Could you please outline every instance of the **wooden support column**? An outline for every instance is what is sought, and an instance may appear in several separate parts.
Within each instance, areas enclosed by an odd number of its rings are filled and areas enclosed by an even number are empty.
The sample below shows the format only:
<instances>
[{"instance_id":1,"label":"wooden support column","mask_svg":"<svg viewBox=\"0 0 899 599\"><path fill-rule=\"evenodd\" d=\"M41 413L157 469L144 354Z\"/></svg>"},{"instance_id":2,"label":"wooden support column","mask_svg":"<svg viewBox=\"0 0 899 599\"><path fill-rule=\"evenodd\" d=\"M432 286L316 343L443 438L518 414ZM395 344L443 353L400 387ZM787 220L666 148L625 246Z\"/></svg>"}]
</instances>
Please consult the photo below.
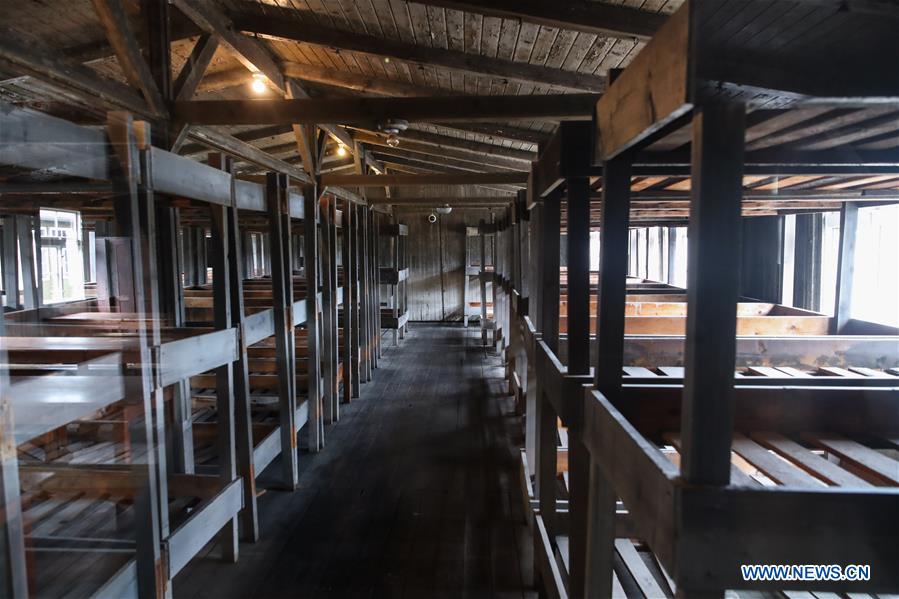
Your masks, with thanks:
<instances>
[{"instance_id":1,"label":"wooden support column","mask_svg":"<svg viewBox=\"0 0 899 599\"><path fill-rule=\"evenodd\" d=\"M352 398L358 398L360 394L361 372L361 336L363 315L360 310L360 296L361 292L360 273L361 231L360 221L361 207L351 204L349 209L352 214L350 222L350 229L351 243L349 284L352 288L350 310L352 311L350 337L351 360L350 367L352 371Z\"/></svg>"},{"instance_id":2,"label":"wooden support column","mask_svg":"<svg viewBox=\"0 0 899 599\"><path fill-rule=\"evenodd\" d=\"M354 349L352 337L352 332L356 319L353 308L355 300L355 282L352 275L351 256L354 250L354 241L352 232L353 206L350 201L344 200L342 205L341 258L343 300L341 324L343 329L344 339L342 347L343 391L343 403L350 403L353 396L353 389L355 382L355 372L353 366L353 357Z\"/></svg>"},{"instance_id":3,"label":"wooden support column","mask_svg":"<svg viewBox=\"0 0 899 599\"><path fill-rule=\"evenodd\" d=\"M167 594L170 581L161 556L161 539L168 535L168 510L161 507L168 505L167 480L164 456L160 461L159 454L164 451L164 422L161 390L155 386L151 366L153 362L151 348L159 328L149 321L141 321L136 330L140 361L136 367L138 376L126 377L126 401L142 411L144 417L129 420L129 431L133 456L143 456L130 464L134 476L135 496L133 506L135 516L137 584L139 597L159 597ZM152 189L139 188L139 181L151 181L149 154L139 157L134 122L129 114L114 111L108 116L107 133L116 158L116 173L113 183L116 191L115 210L116 232L121 242L117 256L119 272L128 272L129 277L119 277L120 295L126 296L129 310L152 316L152 306L159 304L153 297L154 287L146 288L145 284L156 276L153 252L149 250L154 242L153 201Z\"/></svg>"},{"instance_id":4,"label":"wooden support column","mask_svg":"<svg viewBox=\"0 0 899 599\"><path fill-rule=\"evenodd\" d=\"M208 261L205 228L201 226L195 228L194 233L195 237L194 256L196 261L197 285L206 285L208 282Z\"/></svg>"},{"instance_id":5,"label":"wooden support column","mask_svg":"<svg viewBox=\"0 0 899 599\"><path fill-rule=\"evenodd\" d=\"M284 214L287 209L287 187L285 178L281 174L269 172L266 177L266 198L269 215L270 258L271 262L276 352L276 364L279 375L279 414L281 445L282 483L287 490L295 490L298 483L298 468L295 383L296 377L294 354L294 331L292 315L293 291L288 255L289 231L284 231Z\"/></svg>"},{"instance_id":6,"label":"wooden support column","mask_svg":"<svg viewBox=\"0 0 899 599\"><path fill-rule=\"evenodd\" d=\"M479 274L478 279L479 283L481 316L480 317L481 341L483 346L487 346L487 321L488 317L487 304L486 279L486 236L484 232L485 220L480 219L478 229L478 234L480 258Z\"/></svg>"},{"instance_id":7,"label":"wooden support column","mask_svg":"<svg viewBox=\"0 0 899 599\"><path fill-rule=\"evenodd\" d=\"M858 220L858 204L854 202L845 202L842 206L840 213L840 238L834 311L834 316L831 322L831 334L839 334L851 318L854 275L855 254Z\"/></svg>"},{"instance_id":8,"label":"wooden support column","mask_svg":"<svg viewBox=\"0 0 899 599\"><path fill-rule=\"evenodd\" d=\"M181 277L182 268L179 209L169 204L159 202L157 206L158 253L160 301L160 315L169 320L174 327L183 327L185 319L183 291ZM192 414L192 399L189 378L176 384L172 390L172 429L168 435L170 442L168 450L171 470L177 473L191 474L195 472Z\"/></svg>"},{"instance_id":9,"label":"wooden support column","mask_svg":"<svg viewBox=\"0 0 899 599\"><path fill-rule=\"evenodd\" d=\"M307 427L309 452L319 452L324 447L322 400L320 386L320 375L319 318L320 308L318 294L319 287L318 280L318 230L317 219L318 205L316 201L317 191L315 185L305 185L304 190L304 239L305 273L307 288L307 317L306 321L308 352L308 388L309 418Z\"/></svg>"},{"instance_id":10,"label":"wooden support column","mask_svg":"<svg viewBox=\"0 0 899 599\"><path fill-rule=\"evenodd\" d=\"M0 595L14 599L29 599L28 572L24 539L24 526L20 492L17 449L13 434L14 426L14 417L10 387L9 375L7 369L0 369L0 514ZM0 363L8 365L6 347L0 347ZM0 308L0 337L5 336L4 313ZM10 231L4 228L4 238ZM7 217L4 224L13 219ZM6 271L6 262L4 262L4 275Z\"/></svg>"},{"instance_id":11,"label":"wooden support column","mask_svg":"<svg viewBox=\"0 0 899 599\"><path fill-rule=\"evenodd\" d=\"M27 215L16 215L17 224L16 229L18 240L22 285L23 308L27 310L39 307L41 303L39 293L39 281L40 275L36 267L34 230L35 222L35 217Z\"/></svg>"},{"instance_id":12,"label":"wooden support column","mask_svg":"<svg viewBox=\"0 0 899 599\"><path fill-rule=\"evenodd\" d=\"M370 263L371 288L373 294L371 306L372 312L372 338L374 342L374 350L372 354L372 367L377 368L379 359L381 355L381 341L380 294L379 253L380 216L371 209L369 213L371 234L370 239L371 258Z\"/></svg>"},{"instance_id":13,"label":"wooden support column","mask_svg":"<svg viewBox=\"0 0 899 599\"><path fill-rule=\"evenodd\" d=\"M322 305L322 343L324 390L323 410L324 422L330 424L338 421L339 413L337 370L337 338L336 255L335 200L325 195L320 200L321 229Z\"/></svg>"},{"instance_id":14,"label":"wooden support column","mask_svg":"<svg viewBox=\"0 0 899 599\"><path fill-rule=\"evenodd\" d=\"M542 204L539 235L541 252L537 257L540 265L539 285L541 292L539 327L543 340L552 352L558 353L559 340L560 248L560 203L558 195L543 200ZM541 514L551 540L558 533L556 522L557 451L558 429L558 415L543 390L538 380L536 412L537 426L537 489Z\"/></svg>"},{"instance_id":15,"label":"wooden support column","mask_svg":"<svg viewBox=\"0 0 899 599\"><path fill-rule=\"evenodd\" d=\"M590 274L590 187L588 178L567 179L567 213L568 337L568 373L572 375L588 375L590 371L590 316L589 312ZM569 428L569 510L570 516L569 567L569 595L576 598L585 596L586 558L587 509L590 469L590 457L582 439L583 392L562 400L573 403L575 407L572 411L575 415L567 424Z\"/></svg>"},{"instance_id":16,"label":"wooden support column","mask_svg":"<svg viewBox=\"0 0 899 599\"><path fill-rule=\"evenodd\" d=\"M228 330L232 325L230 262L229 207L215 204L209 207L210 212L213 282L213 327L217 330ZM217 446L219 474L223 487L237 478L236 457L236 443L233 363L229 362L215 369L216 387ZM235 562L239 554L237 516L223 527L219 536L224 561ZM211 154L208 161L209 165L231 172L231 161L218 154ZM234 197L232 188L232 206Z\"/></svg>"},{"instance_id":17,"label":"wooden support column","mask_svg":"<svg viewBox=\"0 0 899 599\"><path fill-rule=\"evenodd\" d=\"M372 313L371 306L374 293L371 288L370 265L371 256L370 247L370 226L369 209L363 206L360 213L361 227L360 271L361 285L360 295L361 329L362 361L360 366L362 383L371 381L373 339L372 338Z\"/></svg>"},{"instance_id":18,"label":"wooden support column","mask_svg":"<svg viewBox=\"0 0 899 599\"><path fill-rule=\"evenodd\" d=\"M539 258L541 254L541 247L540 224L542 220L543 204L538 202L530 211L529 234L529 279L532 283L532 291L528 303L528 316L536 330L536 337L540 336L538 315L543 293L540 285L542 270ZM526 449L528 462L532 475L536 476L538 467L538 407L541 390L538 378L536 374L536 365L533 359L529 359L527 365L527 378L525 432Z\"/></svg>"},{"instance_id":19,"label":"wooden support column","mask_svg":"<svg viewBox=\"0 0 899 599\"><path fill-rule=\"evenodd\" d=\"M711 103L698 108L693 116L692 177L690 224L688 303L682 419L682 475L689 484L726 485L730 482L733 409L734 368L736 345L736 306L739 294L742 182L744 146L745 106L740 103Z\"/></svg>"},{"instance_id":20,"label":"wooden support column","mask_svg":"<svg viewBox=\"0 0 899 599\"><path fill-rule=\"evenodd\" d=\"M681 430L682 440L681 474L686 484L724 486L730 483L732 434L734 402L733 392L736 345L736 305L739 298L742 183L744 150L745 106L740 103L708 103L694 110L693 122L691 208L690 212L688 286L688 309L685 352L685 367ZM695 596L675 572L679 596ZM724 588L720 590L705 596L723 596Z\"/></svg>"},{"instance_id":21,"label":"wooden support column","mask_svg":"<svg viewBox=\"0 0 899 599\"><path fill-rule=\"evenodd\" d=\"M627 155L605 162L603 172L603 194L600 229L600 252L601 262L598 289L597 339L598 343L595 383L598 390L613 401L619 396L623 358L626 295L628 264L631 163ZM590 460L589 477L587 525L584 562L587 566L583 596L610 597L612 590L616 494L594 459Z\"/></svg>"},{"instance_id":22,"label":"wooden support column","mask_svg":"<svg viewBox=\"0 0 899 599\"><path fill-rule=\"evenodd\" d=\"M243 480L243 507L240 513L240 538L246 542L256 542L259 538L258 508L256 494L256 475L254 461L254 450L253 427L251 412L251 397L249 385L249 364L245 331L245 318L242 267L244 263L240 241L239 218L238 212L232 200L231 206L225 208L227 219L227 275L229 283L231 318L230 325L240 332L238 351L238 359L233 366L235 449L236 472ZM234 198L234 179L232 178L232 198Z\"/></svg>"},{"instance_id":23,"label":"wooden support column","mask_svg":"<svg viewBox=\"0 0 899 599\"><path fill-rule=\"evenodd\" d=\"M15 215L2 216L3 229L2 248L2 263L3 289L6 294L6 306L14 309L20 307L18 285L19 273L18 250L17 219Z\"/></svg>"},{"instance_id":24,"label":"wooden support column","mask_svg":"<svg viewBox=\"0 0 899 599\"><path fill-rule=\"evenodd\" d=\"M816 311L820 311L821 269L822 240L823 232L823 214L796 214L794 271L793 288L793 305L800 308Z\"/></svg>"}]
</instances>

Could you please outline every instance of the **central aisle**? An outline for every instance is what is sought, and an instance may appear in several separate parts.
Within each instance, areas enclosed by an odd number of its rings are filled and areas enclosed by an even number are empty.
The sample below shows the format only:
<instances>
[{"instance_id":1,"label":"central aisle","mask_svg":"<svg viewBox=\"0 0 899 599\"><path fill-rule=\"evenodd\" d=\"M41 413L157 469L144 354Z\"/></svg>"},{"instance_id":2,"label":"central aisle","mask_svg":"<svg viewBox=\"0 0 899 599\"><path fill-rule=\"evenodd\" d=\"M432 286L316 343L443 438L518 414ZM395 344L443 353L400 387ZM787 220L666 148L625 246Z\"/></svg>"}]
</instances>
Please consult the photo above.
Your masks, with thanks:
<instances>
[{"instance_id":1,"label":"central aisle","mask_svg":"<svg viewBox=\"0 0 899 599\"><path fill-rule=\"evenodd\" d=\"M242 544L238 564L220 563L216 549L175 578L175 597L529 597L532 541L523 519L515 448L522 445L520 419L515 416L498 357L487 355L480 343L480 329L446 325L414 325L401 348L386 347L372 382L362 385L362 398L342 407L340 424L326 428L327 447L320 455L301 455L301 489L293 494L270 489L259 498L263 540L256 544Z\"/></svg>"}]
</instances>

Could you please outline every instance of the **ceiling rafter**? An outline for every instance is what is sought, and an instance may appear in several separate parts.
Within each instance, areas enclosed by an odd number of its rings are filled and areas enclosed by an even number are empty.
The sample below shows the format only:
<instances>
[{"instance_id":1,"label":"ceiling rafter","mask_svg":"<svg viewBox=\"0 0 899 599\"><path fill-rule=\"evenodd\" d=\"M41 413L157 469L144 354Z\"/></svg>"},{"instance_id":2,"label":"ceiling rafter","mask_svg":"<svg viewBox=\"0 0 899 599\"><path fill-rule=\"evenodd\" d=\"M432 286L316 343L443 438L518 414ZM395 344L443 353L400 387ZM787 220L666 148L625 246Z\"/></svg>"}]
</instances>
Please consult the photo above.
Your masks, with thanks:
<instances>
[{"instance_id":1,"label":"ceiling rafter","mask_svg":"<svg viewBox=\"0 0 899 599\"><path fill-rule=\"evenodd\" d=\"M288 41L300 42L396 59L415 63L442 67L483 76L492 76L518 82L537 83L554 86L574 91L586 91L601 92L606 88L606 78L598 75L579 73L523 62L489 57L458 51L412 44L364 34L333 29L318 25L311 27L300 24L297 19L297 11L266 6L264 14L247 9L233 15L235 26L244 31Z\"/></svg>"},{"instance_id":2,"label":"ceiling rafter","mask_svg":"<svg viewBox=\"0 0 899 599\"><path fill-rule=\"evenodd\" d=\"M590 2L582 0L556 0L550 3L537 0L490 0L490 2L476 2L457 0L413 0L415 3L451 9L460 11L533 23L550 27L590 33L606 37L648 39L656 32L667 19L665 15L633 8L599 2Z\"/></svg>"}]
</instances>

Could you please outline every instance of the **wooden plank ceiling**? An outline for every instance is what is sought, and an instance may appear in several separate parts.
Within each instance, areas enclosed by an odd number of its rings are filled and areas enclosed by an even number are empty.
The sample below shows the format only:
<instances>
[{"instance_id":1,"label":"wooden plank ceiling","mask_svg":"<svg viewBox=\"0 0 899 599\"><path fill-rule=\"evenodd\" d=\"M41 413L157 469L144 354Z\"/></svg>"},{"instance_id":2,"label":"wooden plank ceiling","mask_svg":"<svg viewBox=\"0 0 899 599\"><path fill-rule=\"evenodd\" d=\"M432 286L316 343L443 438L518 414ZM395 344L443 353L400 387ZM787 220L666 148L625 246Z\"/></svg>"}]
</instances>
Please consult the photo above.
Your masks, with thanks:
<instances>
[{"instance_id":1,"label":"wooden plank ceiling","mask_svg":"<svg viewBox=\"0 0 899 599\"><path fill-rule=\"evenodd\" d=\"M466 95L517 95L602 92L609 69L626 67L664 20L683 0L570 1L549 11L537 0L482 3L429 0L414 2L403 0L182 0L172 6L172 77L176 80L189 60L209 60L193 95L177 99L210 100L285 97L270 80L265 94L255 94L250 87L254 65L225 36L205 35L194 17L188 18L175 8L219 11L251 45L267 54L283 75L289 76L308 97L392 97ZM544 119L467 123L415 122L401 136L400 147L390 147L376 127L348 129L343 142L358 138L369 155L369 163L394 174L510 173L527 171L536 156L537 144L548 138L556 123ZM66 64L83 64L102 77L130 85L95 9L105 3L87 0L54 0L40 3L22 2L5 7L4 23L14 43ZM96 122L108 107L84 100L56 82L26 76L6 59L0 46L0 100L36 108L81 122ZM289 126L209 126L293 165L302 163L294 129ZM333 138L323 154L321 173L331 175L354 173L353 147L344 155ZM207 138L194 132L179 151L201 160L208 147ZM522 185L497 184L471 188L479 195L508 195ZM121 2L140 40L139 1L125 0ZM263 170L258 164L238 163L238 173L257 174Z\"/></svg>"}]
</instances>

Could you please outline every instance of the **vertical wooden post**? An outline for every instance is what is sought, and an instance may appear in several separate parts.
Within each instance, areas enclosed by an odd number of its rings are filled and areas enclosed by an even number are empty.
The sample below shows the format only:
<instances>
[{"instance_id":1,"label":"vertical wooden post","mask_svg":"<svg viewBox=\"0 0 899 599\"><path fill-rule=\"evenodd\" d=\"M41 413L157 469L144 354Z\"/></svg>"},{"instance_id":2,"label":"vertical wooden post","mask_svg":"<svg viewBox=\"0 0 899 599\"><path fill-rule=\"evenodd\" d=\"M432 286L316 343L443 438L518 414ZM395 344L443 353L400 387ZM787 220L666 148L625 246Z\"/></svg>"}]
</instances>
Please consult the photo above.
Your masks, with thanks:
<instances>
[{"instance_id":1,"label":"vertical wooden post","mask_svg":"<svg viewBox=\"0 0 899 599\"><path fill-rule=\"evenodd\" d=\"M858 204L854 202L844 202L841 208L840 234L834 315L831 321L831 334L840 334L851 317L854 274L855 251L858 221Z\"/></svg>"},{"instance_id":2,"label":"vertical wooden post","mask_svg":"<svg viewBox=\"0 0 899 599\"><path fill-rule=\"evenodd\" d=\"M623 356L628 250L630 243L629 222L631 167L629 158L625 156L604 163L600 248L601 263L598 290L597 338L598 346L595 379L596 389L614 401L620 391ZM588 492L589 496L585 553L586 557L585 596L611 596L612 582L612 558L614 554L614 525L616 496L599 467L591 460Z\"/></svg>"},{"instance_id":3,"label":"vertical wooden post","mask_svg":"<svg viewBox=\"0 0 899 599\"><path fill-rule=\"evenodd\" d=\"M736 346L736 306L739 294L742 181L744 148L745 106L740 103L711 103L698 108L693 118L692 175L690 226L688 303L682 424L683 449L681 467L682 475L690 484L727 485L730 479L730 460L732 436L734 367Z\"/></svg>"},{"instance_id":4,"label":"vertical wooden post","mask_svg":"<svg viewBox=\"0 0 899 599\"><path fill-rule=\"evenodd\" d=\"M36 270L35 263L35 255L33 229L34 223L34 217L27 215L18 215L16 229L19 250L23 297L23 309L33 309L38 307L40 303L38 295L38 284L37 280L40 275Z\"/></svg>"},{"instance_id":5,"label":"vertical wooden post","mask_svg":"<svg viewBox=\"0 0 899 599\"><path fill-rule=\"evenodd\" d=\"M337 381L337 363L336 332L337 328L336 311L336 258L334 200L324 195L320 200L322 243L322 316L322 346L324 378L324 422L333 423L338 420Z\"/></svg>"},{"instance_id":6,"label":"vertical wooden post","mask_svg":"<svg viewBox=\"0 0 899 599\"><path fill-rule=\"evenodd\" d=\"M282 484L289 490L295 490L298 483L298 471L295 382L296 378L295 362L291 348L294 341L294 331L292 315L292 285L290 281L290 266L285 254L284 241L290 234L283 231L284 220L282 216L286 207L286 186L281 174L269 172L266 179L266 199L269 216L269 240L272 278L276 355L276 363L279 374L279 413L281 448Z\"/></svg>"},{"instance_id":7,"label":"vertical wooden post","mask_svg":"<svg viewBox=\"0 0 899 599\"><path fill-rule=\"evenodd\" d=\"M217 330L226 330L232 326L231 284L229 274L231 257L229 253L230 242L227 207L222 205L210 205L210 210L213 286L213 327ZM235 445L236 435L234 418L235 414L233 372L233 362L215 368L216 384L217 429L217 445L219 465L219 476L223 485L227 484L235 480L237 475ZM224 526L220 534L220 539L224 560L232 562L236 561L238 556L238 525L236 517ZM230 161L219 154L211 154L207 163L226 171L230 171Z\"/></svg>"},{"instance_id":8,"label":"vertical wooden post","mask_svg":"<svg viewBox=\"0 0 899 599\"><path fill-rule=\"evenodd\" d=\"M342 324L344 340L342 348L343 388L343 403L350 403L353 396L353 390L355 375L353 364L353 348L352 331L355 324L355 317L353 308L355 300L355 283L352 273L352 254L354 250L354 241L352 232L353 206L350 201L344 201L343 205L342 234L341 238L342 244L342 279L343 297Z\"/></svg>"},{"instance_id":9,"label":"vertical wooden post","mask_svg":"<svg viewBox=\"0 0 899 599\"><path fill-rule=\"evenodd\" d=\"M539 318L541 337L552 352L558 353L559 337L560 249L560 203L557 195L542 201L540 225L541 251L537 258L540 264L540 281L541 297ZM555 520L556 512L557 455L558 415L543 391L542 385L538 385L536 410L537 426L537 486L541 515L551 539L558 533Z\"/></svg>"},{"instance_id":10,"label":"vertical wooden post","mask_svg":"<svg viewBox=\"0 0 899 599\"><path fill-rule=\"evenodd\" d=\"M800 308L816 311L820 311L821 267L822 237L823 231L823 214L796 214L794 271L793 288L793 305Z\"/></svg>"},{"instance_id":11,"label":"vertical wooden post","mask_svg":"<svg viewBox=\"0 0 899 599\"><path fill-rule=\"evenodd\" d=\"M371 259L370 242L370 217L368 208L362 206L360 215L361 225L361 236L360 275L361 279L360 304L360 311L362 315L361 324L362 328L361 337L361 342L363 350L363 359L361 364L362 376L362 381L367 382L371 380L373 342L372 333L372 316L373 291L371 287L370 264Z\"/></svg>"},{"instance_id":12,"label":"vertical wooden post","mask_svg":"<svg viewBox=\"0 0 899 599\"><path fill-rule=\"evenodd\" d=\"M567 179L567 239L568 311L567 315L568 329L568 375L588 375L590 370L590 317L589 313L590 277L589 269L590 251L590 187L588 178ZM569 594L573 597L584 597L586 565L586 542L587 508L590 468L590 458L582 438L582 417L583 393L563 400L574 403L573 417L569 422L569 484L570 542Z\"/></svg>"},{"instance_id":13,"label":"vertical wooden post","mask_svg":"<svg viewBox=\"0 0 899 599\"><path fill-rule=\"evenodd\" d=\"M29 597L28 578L24 537L24 525L22 516L17 451L14 434L14 418L8 370L0 368L0 514L0 595L14 599L25 599ZM8 364L5 347L0 347L0 364ZM5 334L3 309L0 309L0 338ZM9 233L9 229L4 229L4 240ZM4 275L8 262L4 262ZM5 223L9 222L12 218L5 218Z\"/></svg>"},{"instance_id":14,"label":"vertical wooden post","mask_svg":"<svg viewBox=\"0 0 899 599\"><path fill-rule=\"evenodd\" d=\"M361 207L350 204L351 219L350 224L351 248L350 253L350 270L347 284L352 288L351 299L349 306L351 313L350 346L351 356L350 367L352 371L352 385L351 396L357 399L360 395L361 371L361 358L360 354L361 348L362 315L360 309L360 297L361 289L359 265L360 261L361 241L360 219Z\"/></svg>"},{"instance_id":15,"label":"vertical wooden post","mask_svg":"<svg viewBox=\"0 0 899 599\"><path fill-rule=\"evenodd\" d=\"M17 218L13 215L3 216L2 260L3 288L6 295L6 306L16 310L20 305L18 287L19 270L18 251Z\"/></svg>"},{"instance_id":16,"label":"vertical wooden post","mask_svg":"<svg viewBox=\"0 0 899 599\"><path fill-rule=\"evenodd\" d=\"M528 315L536 330L536 335L540 335L539 327L540 323L538 316L543 295L540 283L542 275L542 262L540 258L542 249L541 224L543 216L543 204L538 202L530 211L529 254L531 292L528 303ZM527 388L525 426L526 448L528 462L532 470L532 474L537 475L539 456L538 448L539 429L538 418L538 406L540 402L540 381L536 374L536 365L531 358L527 365Z\"/></svg>"},{"instance_id":17,"label":"vertical wooden post","mask_svg":"<svg viewBox=\"0 0 899 599\"><path fill-rule=\"evenodd\" d=\"M132 419L128 424L133 456L143 456L140 462L131 462L135 487L134 509L136 536L136 559L138 592L141 597L157 597L165 594L170 583L161 556L161 539L168 535L168 509L162 509L168 502L164 449L164 425L161 389L156 388L151 371L153 337L158 337L158 327L149 320L141 320L136 330L140 357L139 376L126 378L127 402L139 402L144 417ZM152 181L148 152L142 161L138 153L134 122L129 114L114 112L108 116L107 133L116 157L117 174L113 182L116 189L115 207L117 234L125 242L119 247L129 256L117 256L120 263L128 262L130 278L119 278L120 293L126 296L131 309L146 316L153 316L156 305L152 286L148 294L144 283L155 280L154 256L150 249L155 240L152 190L139 187L139 181Z\"/></svg>"},{"instance_id":18,"label":"vertical wooden post","mask_svg":"<svg viewBox=\"0 0 899 599\"><path fill-rule=\"evenodd\" d=\"M317 452L322 449L324 443L323 434L322 401L320 383L319 317L320 307L318 296L319 284L318 267L319 249L317 215L318 209L316 185L305 185L304 190L304 239L305 273L307 289L307 317L306 321L308 353L308 388L309 418L307 427L309 452Z\"/></svg>"},{"instance_id":19,"label":"vertical wooden post","mask_svg":"<svg viewBox=\"0 0 899 599\"><path fill-rule=\"evenodd\" d=\"M478 238L480 257L478 273L478 279L480 294L480 319L481 339L482 345L487 346L487 322L488 318L487 303L486 280L486 250L485 219L480 219L478 226Z\"/></svg>"},{"instance_id":20,"label":"vertical wooden post","mask_svg":"<svg viewBox=\"0 0 899 599\"><path fill-rule=\"evenodd\" d=\"M380 260L380 223L381 219L380 215L374 211L371 211L372 225L372 238L371 242L373 259L371 263L371 268L374 294L373 309L373 321L374 325L373 336L375 343L374 362L373 366L377 369L381 353L381 334L382 328L380 314L381 305L380 298L380 272L379 268Z\"/></svg>"}]
</instances>

